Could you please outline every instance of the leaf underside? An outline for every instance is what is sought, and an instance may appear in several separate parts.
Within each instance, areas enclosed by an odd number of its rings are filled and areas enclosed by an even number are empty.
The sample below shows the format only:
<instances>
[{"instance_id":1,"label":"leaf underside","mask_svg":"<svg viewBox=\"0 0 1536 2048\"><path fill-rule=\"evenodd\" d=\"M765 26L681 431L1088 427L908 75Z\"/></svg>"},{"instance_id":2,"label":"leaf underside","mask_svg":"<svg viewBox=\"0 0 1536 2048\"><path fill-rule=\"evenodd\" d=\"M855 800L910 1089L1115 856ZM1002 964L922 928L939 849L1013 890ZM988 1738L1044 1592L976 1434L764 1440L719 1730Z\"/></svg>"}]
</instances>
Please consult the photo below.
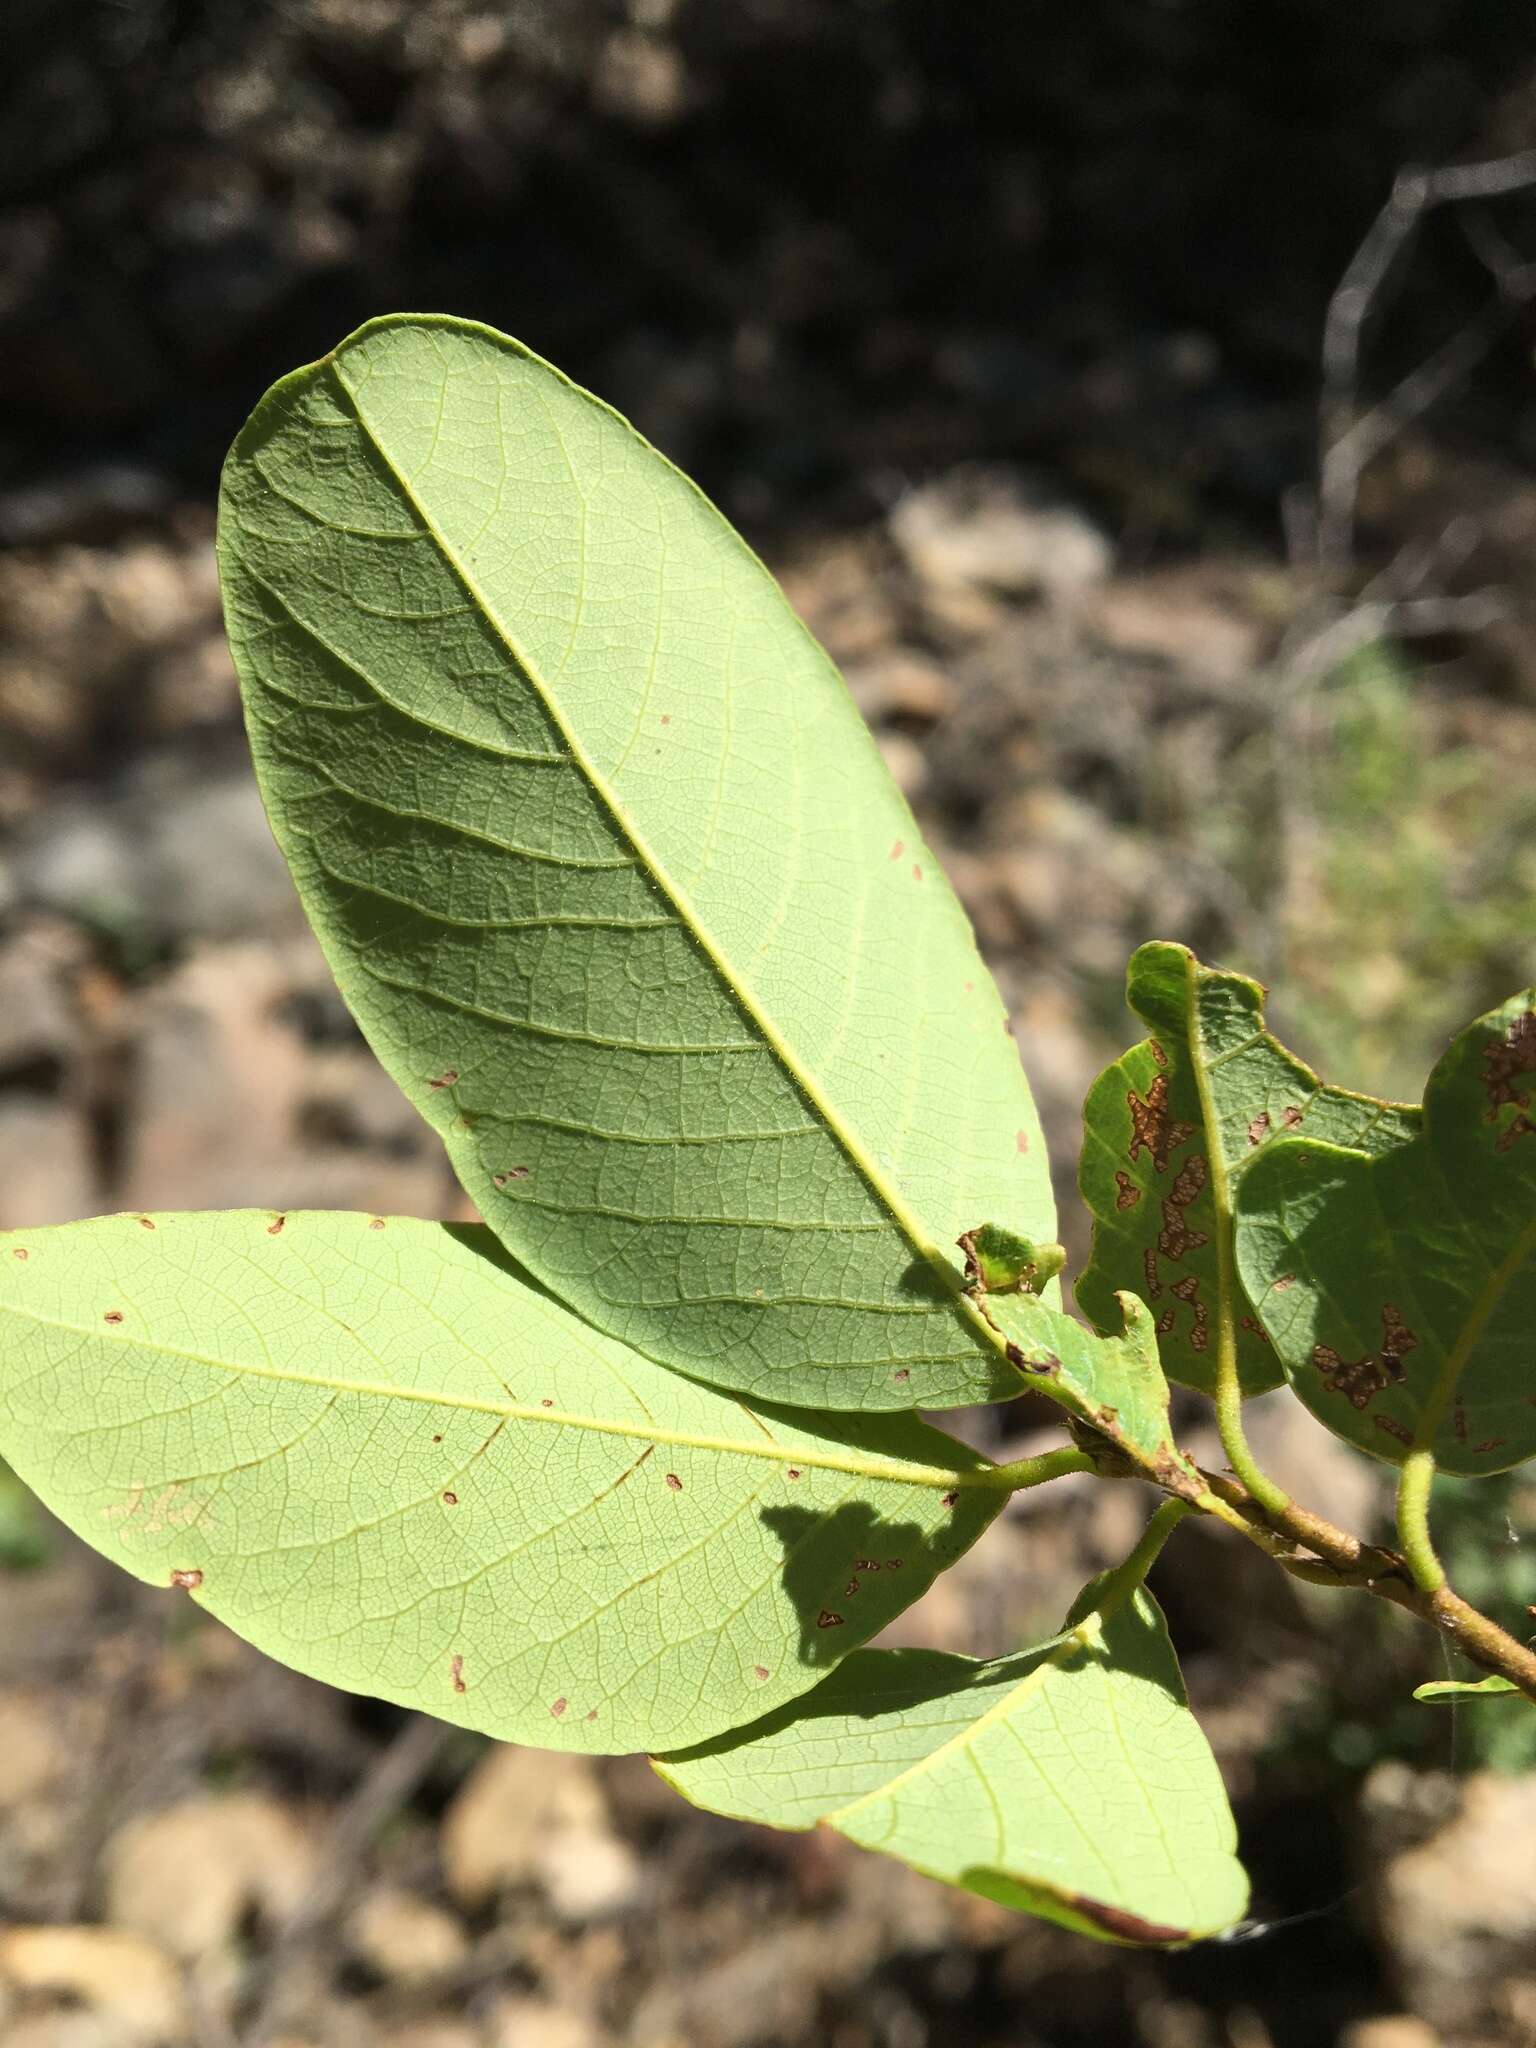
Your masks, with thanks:
<instances>
[{"instance_id":1,"label":"leaf underside","mask_svg":"<svg viewBox=\"0 0 1536 2048\"><path fill-rule=\"evenodd\" d=\"M1197 1468L1175 1445L1171 1432L1168 1385L1163 1375L1150 1312L1133 1294L1118 1297L1116 1307L1124 1323L1120 1334L1096 1336L1074 1318L1023 1293L986 1297L985 1308L1006 1342L1009 1355L1031 1387L1060 1402L1142 1476L1176 1494L1191 1498L1204 1490Z\"/></svg>"},{"instance_id":2,"label":"leaf underside","mask_svg":"<svg viewBox=\"0 0 1536 2048\"><path fill-rule=\"evenodd\" d=\"M811 1693L746 1730L655 1761L662 1775L693 1802L741 1819L794 1830L822 1824L936 1877L1101 1938L1147 1945L1175 1945L1218 1932L1246 1908L1247 1883L1234 1854L1235 1830L1219 1772L1186 1700L1162 1616L1150 1595L1140 1590L1105 1617L1092 1613L1051 1642L991 1663L926 1651L860 1650Z\"/></svg>"},{"instance_id":3,"label":"leaf underside","mask_svg":"<svg viewBox=\"0 0 1536 2048\"><path fill-rule=\"evenodd\" d=\"M1455 1039L1426 1085L1422 1130L1412 1143L1374 1158L1333 1145L1286 1141L1255 1164L1240 1193L1237 1233L1239 1268L1296 1393L1335 1434L1394 1464L1420 1443L1446 1471L1473 1476L1503 1471L1536 1453L1536 989L1529 988L1475 1022Z\"/></svg>"},{"instance_id":4,"label":"leaf underside","mask_svg":"<svg viewBox=\"0 0 1536 2048\"><path fill-rule=\"evenodd\" d=\"M515 1273L488 1231L365 1216L234 1211L220 1215L124 1216L0 1237L0 1453L83 1539L148 1582L180 1587L260 1648L311 1675L507 1738L563 1750L628 1751L701 1740L796 1695L914 1599L984 1529L1002 1499L984 1458L910 1417L819 1417L751 1407L660 1368L589 1328Z\"/></svg>"},{"instance_id":5,"label":"leaf underside","mask_svg":"<svg viewBox=\"0 0 1536 2048\"><path fill-rule=\"evenodd\" d=\"M1002 1008L966 921L832 666L719 513L620 418L509 339L464 321L404 315L373 324L268 394L235 444L222 483L219 548L226 612L259 777L273 825L344 995L392 1076L437 1130L487 1223L526 1266L582 1315L656 1359L720 1386L820 1408L951 1406L1017 1391L984 1320L963 1296L955 1238L985 1216L1044 1243L1055 1234L1045 1151Z\"/></svg>"},{"instance_id":6,"label":"leaf underside","mask_svg":"<svg viewBox=\"0 0 1536 2048\"><path fill-rule=\"evenodd\" d=\"M1508 1679L1496 1674L1491 1674L1477 1681L1433 1681L1414 1688L1413 1699L1425 1703L1454 1705L1461 1700L1470 1697L1510 1696L1521 1697L1520 1689Z\"/></svg>"},{"instance_id":7,"label":"leaf underside","mask_svg":"<svg viewBox=\"0 0 1536 2048\"><path fill-rule=\"evenodd\" d=\"M1175 1381L1209 1392L1214 1388L1216 1335L1223 1310L1222 1235L1230 1242L1233 1206L1245 1175L1267 1149L1291 1132L1374 1153L1406 1144L1418 1128L1417 1110L1327 1086L1264 1029L1262 986L1246 977L1205 967L1183 946L1155 941L1138 949L1128 967L1127 1002L1153 1033L1100 1074L1086 1100L1079 1186L1095 1220L1091 1260L1075 1284L1078 1303L1100 1328L1118 1328L1117 1291L1133 1291L1152 1307L1164 1370ZM1284 1375L1261 1323L1226 1261L1240 1381L1247 1395L1279 1385Z\"/></svg>"}]
</instances>

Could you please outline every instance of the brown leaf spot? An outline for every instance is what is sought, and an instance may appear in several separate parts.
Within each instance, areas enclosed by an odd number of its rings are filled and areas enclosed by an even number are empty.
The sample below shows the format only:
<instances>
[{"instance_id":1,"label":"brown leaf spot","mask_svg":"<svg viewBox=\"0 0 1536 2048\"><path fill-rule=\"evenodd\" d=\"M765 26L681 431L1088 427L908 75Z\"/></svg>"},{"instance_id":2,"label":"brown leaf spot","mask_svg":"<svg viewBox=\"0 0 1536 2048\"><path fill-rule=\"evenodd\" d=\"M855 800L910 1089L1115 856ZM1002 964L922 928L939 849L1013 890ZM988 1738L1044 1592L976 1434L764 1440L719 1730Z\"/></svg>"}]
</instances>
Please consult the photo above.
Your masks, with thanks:
<instances>
[{"instance_id":1,"label":"brown leaf spot","mask_svg":"<svg viewBox=\"0 0 1536 2048\"><path fill-rule=\"evenodd\" d=\"M1199 1298L1199 1282L1195 1275L1188 1275L1172 1286L1172 1293L1190 1306L1193 1316L1193 1326L1189 1339L1191 1349L1198 1352L1206 1349L1209 1340L1208 1315L1205 1305Z\"/></svg>"},{"instance_id":2,"label":"brown leaf spot","mask_svg":"<svg viewBox=\"0 0 1536 2048\"><path fill-rule=\"evenodd\" d=\"M585 1717L585 1722L590 1723L596 1721L598 1717L598 1709L594 1708L589 1710Z\"/></svg>"},{"instance_id":3,"label":"brown leaf spot","mask_svg":"<svg viewBox=\"0 0 1536 2048\"><path fill-rule=\"evenodd\" d=\"M453 1086L459 1079L458 1070L449 1068L437 1077L431 1080L428 1085L432 1091L437 1092L444 1090Z\"/></svg>"},{"instance_id":4,"label":"brown leaf spot","mask_svg":"<svg viewBox=\"0 0 1536 2048\"><path fill-rule=\"evenodd\" d=\"M1292 1131L1302 1123L1304 1112L1300 1107L1293 1105L1287 1105L1282 1112L1282 1121L1285 1128Z\"/></svg>"},{"instance_id":5,"label":"brown leaf spot","mask_svg":"<svg viewBox=\"0 0 1536 2048\"><path fill-rule=\"evenodd\" d=\"M1468 1434L1467 1419L1463 1400L1459 1395L1453 1403L1452 1425L1454 1437L1458 1443L1466 1444Z\"/></svg>"},{"instance_id":6,"label":"brown leaf spot","mask_svg":"<svg viewBox=\"0 0 1536 2048\"><path fill-rule=\"evenodd\" d=\"M659 722L663 727L670 726L672 721L671 714L660 714Z\"/></svg>"},{"instance_id":7,"label":"brown leaf spot","mask_svg":"<svg viewBox=\"0 0 1536 2048\"><path fill-rule=\"evenodd\" d=\"M464 1659L461 1654L454 1654L450 1661L451 1682L454 1693L462 1695L467 1691L467 1685L463 1675Z\"/></svg>"},{"instance_id":8,"label":"brown leaf spot","mask_svg":"<svg viewBox=\"0 0 1536 2048\"><path fill-rule=\"evenodd\" d=\"M1016 1131L1016 1150L1021 1155L1027 1155L1030 1148L1028 1132L1022 1128Z\"/></svg>"},{"instance_id":9,"label":"brown leaf spot","mask_svg":"<svg viewBox=\"0 0 1536 2048\"><path fill-rule=\"evenodd\" d=\"M1171 1196L1162 1203L1163 1227L1157 1239L1157 1252L1176 1262L1182 1259L1187 1253L1204 1247L1209 1241L1206 1233L1191 1230L1186 1224L1182 1211Z\"/></svg>"},{"instance_id":10,"label":"brown leaf spot","mask_svg":"<svg viewBox=\"0 0 1536 2048\"><path fill-rule=\"evenodd\" d=\"M141 1228L154 1231L157 1227L153 1219L146 1215L140 1215L137 1219Z\"/></svg>"},{"instance_id":11,"label":"brown leaf spot","mask_svg":"<svg viewBox=\"0 0 1536 2048\"><path fill-rule=\"evenodd\" d=\"M1169 1082L1166 1074L1160 1073L1150 1082L1144 1099L1133 1089L1127 1092L1126 1101L1132 1120L1131 1138L1127 1156L1129 1163L1135 1164L1144 1149L1149 1153L1158 1172L1166 1171L1171 1152L1194 1134L1195 1126L1172 1118L1167 1109Z\"/></svg>"},{"instance_id":12,"label":"brown leaf spot","mask_svg":"<svg viewBox=\"0 0 1536 2048\"><path fill-rule=\"evenodd\" d=\"M457 1494L451 1490L443 1492L442 1497L444 1504L451 1506L457 1506L459 1498Z\"/></svg>"},{"instance_id":13,"label":"brown leaf spot","mask_svg":"<svg viewBox=\"0 0 1536 2048\"><path fill-rule=\"evenodd\" d=\"M110 1325L120 1325L125 1321L124 1312L115 1309L104 1312L103 1320Z\"/></svg>"},{"instance_id":14,"label":"brown leaf spot","mask_svg":"<svg viewBox=\"0 0 1536 2048\"><path fill-rule=\"evenodd\" d=\"M267 1234L274 1236L280 1235L285 1227L286 1215L280 1213L267 1228Z\"/></svg>"},{"instance_id":15,"label":"brown leaf spot","mask_svg":"<svg viewBox=\"0 0 1536 2048\"><path fill-rule=\"evenodd\" d=\"M958 1493L951 1491L941 1496L941 1505L947 1509L952 1509L956 1506L958 1499Z\"/></svg>"},{"instance_id":16,"label":"brown leaf spot","mask_svg":"<svg viewBox=\"0 0 1536 2048\"><path fill-rule=\"evenodd\" d=\"M173 1569L170 1575L170 1585L175 1588L191 1591L201 1587L205 1578L202 1569L194 1567Z\"/></svg>"},{"instance_id":17,"label":"brown leaf spot","mask_svg":"<svg viewBox=\"0 0 1536 2048\"><path fill-rule=\"evenodd\" d=\"M1416 1335L1406 1324L1399 1309L1391 1302L1382 1304L1381 1315L1383 1333L1381 1356L1383 1366L1395 1383L1401 1384L1406 1375L1401 1360L1419 1345Z\"/></svg>"},{"instance_id":18,"label":"brown leaf spot","mask_svg":"<svg viewBox=\"0 0 1536 2048\"><path fill-rule=\"evenodd\" d=\"M817 1622L818 1629L828 1629L844 1625L844 1617L823 1607L818 1616Z\"/></svg>"},{"instance_id":19,"label":"brown leaf spot","mask_svg":"<svg viewBox=\"0 0 1536 2048\"><path fill-rule=\"evenodd\" d=\"M1410 1430L1393 1418L1378 1414L1372 1418L1373 1427L1406 1445L1411 1445L1413 1440Z\"/></svg>"},{"instance_id":20,"label":"brown leaf spot","mask_svg":"<svg viewBox=\"0 0 1536 2048\"><path fill-rule=\"evenodd\" d=\"M665 1482L669 1489L679 1492L683 1490L683 1483L677 1474L669 1472L665 1476Z\"/></svg>"},{"instance_id":21,"label":"brown leaf spot","mask_svg":"<svg viewBox=\"0 0 1536 2048\"><path fill-rule=\"evenodd\" d=\"M441 1444L443 1440L443 1436L440 1434L434 1434L431 1439L434 1444Z\"/></svg>"},{"instance_id":22,"label":"brown leaf spot","mask_svg":"<svg viewBox=\"0 0 1536 2048\"><path fill-rule=\"evenodd\" d=\"M550 1704L549 1711L552 1717L558 1719L563 1717L568 1707L568 1699L564 1696L560 1696Z\"/></svg>"},{"instance_id":23,"label":"brown leaf spot","mask_svg":"<svg viewBox=\"0 0 1536 2048\"><path fill-rule=\"evenodd\" d=\"M968 995L974 991L974 983L971 981L966 981L963 985L964 993Z\"/></svg>"},{"instance_id":24,"label":"brown leaf spot","mask_svg":"<svg viewBox=\"0 0 1536 2048\"><path fill-rule=\"evenodd\" d=\"M903 1560L899 1558L890 1558L885 1561L886 1569L891 1570L900 1570L903 1566Z\"/></svg>"},{"instance_id":25,"label":"brown leaf spot","mask_svg":"<svg viewBox=\"0 0 1536 2048\"><path fill-rule=\"evenodd\" d=\"M1196 1200L1206 1184L1208 1173L1207 1161L1203 1155L1192 1155L1183 1163L1167 1199L1175 1206L1181 1208L1189 1206Z\"/></svg>"},{"instance_id":26,"label":"brown leaf spot","mask_svg":"<svg viewBox=\"0 0 1536 2048\"><path fill-rule=\"evenodd\" d=\"M786 1474L788 1479L792 1480L799 1480L802 1475L801 1470L798 1468L789 1467Z\"/></svg>"},{"instance_id":27,"label":"brown leaf spot","mask_svg":"<svg viewBox=\"0 0 1536 2048\"><path fill-rule=\"evenodd\" d=\"M1027 1355L1017 1344L1011 1342L1006 1345L1006 1355L1017 1370L1035 1375L1050 1375L1059 1373L1062 1363L1056 1354L1046 1351L1034 1356Z\"/></svg>"},{"instance_id":28,"label":"brown leaf spot","mask_svg":"<svg viewBox=\"0 0 1536 2048\"><path fill-rule=\"evenodd\" d=\"M505 1187L509 1182L523 1180L531 1176L531 1168L524 1166L517 1166L493 1175L493 1184L499 1189Z\"/></svg>"},{"instance_id":29,"label":"brown leaf spot","mask_svg":"<svg viewBox=\"0 0 1536 2048\"><path fill-rule=\"evenodd\" d=\"M1472 1446L1473 1454L1478 1455L1490 1453L1505 1446L1507 1439L1503 1437L1494 1437L1482 1441Z\"/></svg>"},{"instance_id":30,"label":"brown leaf spot","mask_svg":"<svg viewBox=\"0 0 1536 2048\"><path fill-rule=\"evenodd\" d=\"M1067 1901L1072 1909L1092 1925L1122 1941L1144 1945L1184 1944L1190 1940L1189 1929L1149 1921L1125 1909L1079 1894L1068 1894Z\"/></svg>"},{"instance_id":31,"label":"brown leaf spot","mask_svg":"<svg viewBox=\"0 0 1536 2048\"><path fill-rule=\"evenodd\" d=\"M902 1368L895 1371L893 1375L893 1380L901 1384L910 1380L910 1370L906 1368Z\"/></svg>"},{"instance_id":32,"label":"brown leaf spot","mask_svg":"<svg viewBox=\"0 0 1536 2048\"><path fill-rule=\"evenodd\" d=\"M1250 1122L1247 1127L1247 1140L1250 1146L1258 1146L1271 1130L1271 1120L1267 1111L1261 1111Z\"/></svg>"},{"instance_id":33,"label":"brown leaf spot","mask_svg":"<svg viewBox=\"0 0 1536 2048\"><path fill-rule=\"evenodd\" d=\"M1287 1274L1277 1277L1272 1284L1272 1292L1286 1292L1295 1284L1295 1276Z\"/></svg>"},{"instance_id":34,"label":"brown leaf spot","mask_svg":"<svg viewBox=\"0 0 1536 2048\"><path fill-rule=\"evenodd\" d=\"M877 1572L882 1568L877 1560L860 1559L855 1561L854 1569L861 1573L872 1573Z\"/></svg>"},{"instance_id":35,"label":"brown leaf spot","mask_svg":"<svg viewBox=\"0 0 1536 2048\"><path fill-rule=\"evenodd\" d=\"M1530 1109L1532 1089L1515 1085L1524 1075L1536 1073L1536 1009L1514 1018L1502 1037L1485 1046L1482 1055L1485 1070L1482 1083L1489 1105L1485 1120L1495 1124L1503 1107L1513 1106L1522 1111ZM1519 1115L1498 1140L1497 1150L1508 1150L1517 1137L1536 1128L1529 1117Z\"/></svg>"},{"instance_id":36,"label":"brown leaf spot","mask_svg":"<svg viewBox=\"0 0 1536 2048\"><path fill-rule=\"evenodd\" d=\"M856 1576L851 1578L845 1586L845 1597L851 1598L857 1595L860 1589L860 1581Z\"/></svg>"},{"instance_id":37,"label":"brown leaf spot","mask_svg":"<svg viewBox=\"0 0 1536 2048\"><path fill-rule=\"evenodd\" d=\"M380 1217L374 1217L370 1219L368 1226L370 1230L380 1231L385 1228L385 1220Z\"/></svg>"},{"instance_id":38,"label":"brown leaf spot","mask_svg":"<svg viewBox=\"0 0 1536 2048\"><path fill-rule=\"evenodd\" d=\"M898 838L891 847L889 858L893 861L898 860L905 850L904 842Z\"/></svg>"},{"instance_id":39,"label":"brown leaf spot","mask_svg":"<svg viewBox=\"0 0 1536 2048\"><path fill-rule=\"evenodd\" d=\"M1155 1064L1160 1068L1166 1068L1168 1064L1168 1056L1161 1043L1152 1038L1148 1043L1150 1054Z\"/></svg>"},{"instance_id":40,"label":"brown leaf spot","mask_svg":"<svg viewBox=\"0 0 1536 2048\"><path fill-rule=\"evenodd\" d=\"M1135 1186L1127 1172L1122 1169L1116 1171L1114 1177L1117 1192L1115 1205L1118 1210L1122 1211L1136 1206L1142 1198L1142 1190Z\"/></svg>"},{"instance_id":41,"label":"brown leaf spot","mask_svg":"<svg viewBox=\"0 0 1536 2048\"><path fill-rule=\"evenodd\" d=\"M920 864L914 864L912 868L912 877L915 882L921 882L923 875L923 870Z\"/></svg>"},{"instance_id":42,"label":"brown leaf spot","mask_svg":"<svg viewBox=\"0 0 1536 2048\"><path fill-rule=\"evenodd\" d=\"M21 1247L15 1247L12 1251L12 1255L13 1259L23 1262L27 1261L30 1255L28 1249Z\"/></svg>"},{"instance_id":43,"label":"brown leaf spot","mask_svg":"<svg viewBox=\"0 0 1536 2048\"><path fill-rule=\"evenodd\" d=\"M1145 1248L1143 1255L1143 1263L1147 1297L1148 1301L1157 1299L1163 1291L1159 1278L1156 1249L1150 1246Z\"/></svg>"},{"instance_id":44,"label":"brown leaf spot","mask_svg":"<svg viewBox=\"0 0 1536 2048\"><path fill-rule=\"evenodd\" d=\"M1155 1326L1155 1334L1159 1336L1166 1336L1172 1331L1176 1318L1176 1311L1170 1306L1159 1319Z\"/></svg>"},{"instance_id":45,"label":"brown leaf spot","mask_svg":"<svg viewBox=\"0 0 1536 2048\"><path fill-rule=\"evenodd\" d=\"M759 1664L753 1666L753 1672L756 1679L760 1681L765 1681L769 1678L770 1673L768 1668Z\"/></svg>"}]
</instances>

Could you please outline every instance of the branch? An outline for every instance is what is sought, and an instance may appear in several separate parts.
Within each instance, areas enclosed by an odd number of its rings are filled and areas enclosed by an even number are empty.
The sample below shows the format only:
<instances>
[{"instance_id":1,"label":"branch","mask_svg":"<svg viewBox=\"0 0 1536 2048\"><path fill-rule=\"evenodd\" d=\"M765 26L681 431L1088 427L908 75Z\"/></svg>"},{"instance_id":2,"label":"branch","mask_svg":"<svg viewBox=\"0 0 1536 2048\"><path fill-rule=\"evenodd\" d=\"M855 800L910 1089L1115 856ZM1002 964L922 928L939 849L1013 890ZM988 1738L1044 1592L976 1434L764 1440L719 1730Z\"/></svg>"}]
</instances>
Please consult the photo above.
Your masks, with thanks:
<instances>
[{"instance_id":1,"label":"branch","mask_svg":"<svg viewBox=\"0 0 1536 2048\"><path fill-rule=\"evenodd\" d=\"M1456 335L1402 380L1385 398L1362 413L1359 396L1363 333L1383 288L1427 212L1437 206L1493 198L1536 185L1536 150L1502 159L1429 171L1414 166L1398 173L1389 196L1358 247L1330 301L1325 321L1322 355L1323 385L1319 410L1319 506L1315 551L1322 571L1337 582L1347 570L1352 554L1360 476L1366 464L1473 367L1536 294L1536 265L1522 263L1482 214L1462 223L1468 241L1495 279L1495 297Z\"/></svg>"},{"instance_id":2,"label":"branch","mask_svg":"<svg viewBox=\"0 0 1536 2048\"><path fill-rule=\"evenodd\" d=\"M1405 1559L1399 1553L1364 1543L1294 1502L1268 1515L1237 1482L1221 1474L1204 1475L1212 1498L1225 1510L1218 1518L1239 1529L1291 1574L1311 1584L1365 1591L1410 1613L1445 1635L1479 1668L1508 1678L1526 1697L1536 1703L1536 1655L1443 1583L1433 1590L1415 1583ZM1290 1553L1276 1547L1275 1537L1288 1538L1295 1547Z\"/></svg>"}]
</instances>

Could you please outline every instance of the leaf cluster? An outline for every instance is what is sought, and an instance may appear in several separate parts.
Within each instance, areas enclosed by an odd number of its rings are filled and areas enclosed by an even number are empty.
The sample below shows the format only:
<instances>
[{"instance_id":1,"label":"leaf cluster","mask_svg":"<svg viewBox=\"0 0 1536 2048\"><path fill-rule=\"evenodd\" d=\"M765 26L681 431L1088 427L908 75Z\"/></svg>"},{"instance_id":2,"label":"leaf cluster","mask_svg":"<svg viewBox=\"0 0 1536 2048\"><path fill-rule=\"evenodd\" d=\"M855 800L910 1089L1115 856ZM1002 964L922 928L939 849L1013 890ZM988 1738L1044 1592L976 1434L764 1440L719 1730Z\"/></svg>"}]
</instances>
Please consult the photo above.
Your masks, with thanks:
<instances>
[{"instance_id":1,"label":"leaf cluster","mask_svg":"<svg viewBox=\"0 0 1536 2048\"><path fill-rule=\"evenodd\" d=\"M689 1799L775 1827L827 1826L927 1873L1104 1939L1173 1946L1232 1925L1246 1904L1231 1813L1144 1575L1181 1517L1210 1513L1302 1575L1369 1585L1450 1631L1512 1690L1532 1689L1513 1645L1444 1585L1421 1512L1434 1469L1497 1473L1536 1450L1528 1339L1536 1288L1536 991L1478 1020L1446 1053L1418 1110L1328 1088L1265 1031L1259 987L1159 943L1132 960L1128 997L1150 1032L1090 1093L1081 1179L1096 1238L1076 1295L1093 1329L1062 1309L1048 1161L1002 1006L962 913L829 662L723 518L620 418L514 342L468 322L411 316L376 322L273 388L236 441L223 479L219 549L228 626L267 812L342 992L384 1066L441 1137L482 1225L324 1214L127 1215L0 1240L0 1452L67 1524L131 1572L186 1595L297 1668L512 1740L586 1752L645 1750ZM864 1647L984 1531L1011 1492L1076 1470L1145 1482L1164 1498L1141 1544L1042 1641L992 1661ZM1403 1470L1403 1552L1372 1551L1285 1499L1247 1453L1241 1399L1285 1380L1336 1434ZM1062 1448L1000 1467L919 1417L1029 1388L1059 1405ZM1201 1473L1172 1437L1169 1380L1213 1395L1235 1479Z\"/></svg>"}]
</instances>

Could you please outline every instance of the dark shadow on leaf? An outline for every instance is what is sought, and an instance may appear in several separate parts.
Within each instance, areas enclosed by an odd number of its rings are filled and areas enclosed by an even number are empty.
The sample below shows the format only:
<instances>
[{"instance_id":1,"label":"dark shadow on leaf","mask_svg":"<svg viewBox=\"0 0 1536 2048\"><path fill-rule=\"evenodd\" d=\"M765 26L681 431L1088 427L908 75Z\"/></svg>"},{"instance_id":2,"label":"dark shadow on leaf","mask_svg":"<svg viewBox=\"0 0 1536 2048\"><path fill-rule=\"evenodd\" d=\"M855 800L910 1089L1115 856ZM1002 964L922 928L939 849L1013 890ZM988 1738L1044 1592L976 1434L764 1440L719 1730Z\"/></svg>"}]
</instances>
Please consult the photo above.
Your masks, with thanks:
<instances>
[{"instance_id":1,"label":"dark shadow on leaf","mask_svg":"<svg viewBox=\"0 0 1536 2048\"><path fill-rule=\"evenodd\" d=\"M761 1507L760 1520L781 1546L783 1582L800 1624L800 1663L811 1668L828 1669L902 1612L967 1545L967 1537L949 1526L932 1533L910 1520L883 1519L868 1502L849 1502L828 1514L790 1505Z\"/></svg>"}]
</instances>

